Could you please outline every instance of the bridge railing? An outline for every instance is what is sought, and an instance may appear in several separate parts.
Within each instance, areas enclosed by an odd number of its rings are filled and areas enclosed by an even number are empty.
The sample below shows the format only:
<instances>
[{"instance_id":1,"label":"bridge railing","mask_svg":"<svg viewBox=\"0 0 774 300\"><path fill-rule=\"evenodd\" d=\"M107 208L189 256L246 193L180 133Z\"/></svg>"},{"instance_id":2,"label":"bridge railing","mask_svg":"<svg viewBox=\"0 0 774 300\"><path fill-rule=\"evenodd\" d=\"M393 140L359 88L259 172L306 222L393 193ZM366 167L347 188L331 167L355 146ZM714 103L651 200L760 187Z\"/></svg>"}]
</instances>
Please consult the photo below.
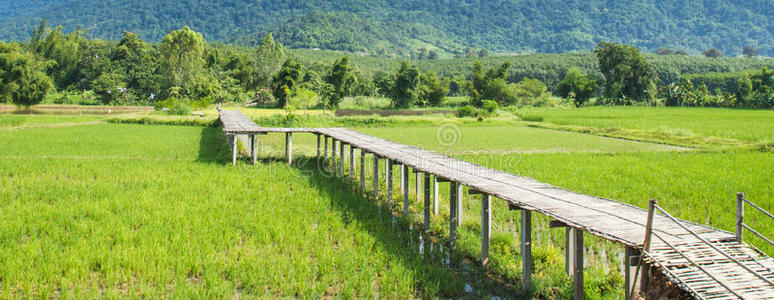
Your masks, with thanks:
<instances>
[{"instance_id":1,"label":"bridge railing","mask_svg":"<svg viewBox=\"0 0 774 300\"><path fill-rule=\"evenodd\" d=\"M743 239L744 229L746 229L752 233L756 235L770 244L774 247L774 242L769 238L765 236L749 226L749 225L744 223L745 203L754 208L760 212L765 216L767 216L773 220L774 220L774 215L768 212L750 201L746 199L744 193L737 193L736 204L736 234L737 242L742 243Z\"/></svg>"},{"instance_id":2,"label":"bridge railing","mask_svg":"<svg viewBox=\"0 0 774 300\"><path fill-rule=\"evenodd\" d=\"M645 256L654 257L651 253L651 247L654 237L692 265L698 269L720 285L739 298L743 299L745 298L715 275L710 272L699 263L684 252L666 238L653 230L654 224L654 218L658 211L661 214L693 236L704 245L709 247L735 264L741 267L751 274L774 286L774 282L768 278L752 269L740 261L728 252L721 249L708 240L689 228L657 204L656 200L650 200L648 208L648 218L647 218L645 239L638 266L635 272L635 278L637 278L644 261ZM634 291L637 284L635 279L630 290ZM753 230L745 225L742 227ZM739 199L746 201L743 196ZM764 211L764 213L771 217L771 215ZM758 206L753 206L762 211ZM748 204L755 205L748 201ZM643 274L644 278L648 274ZM671 275L675 278L678 276ZM670 272L667 268L666 272Z\"/></svg>"}]
</instances>

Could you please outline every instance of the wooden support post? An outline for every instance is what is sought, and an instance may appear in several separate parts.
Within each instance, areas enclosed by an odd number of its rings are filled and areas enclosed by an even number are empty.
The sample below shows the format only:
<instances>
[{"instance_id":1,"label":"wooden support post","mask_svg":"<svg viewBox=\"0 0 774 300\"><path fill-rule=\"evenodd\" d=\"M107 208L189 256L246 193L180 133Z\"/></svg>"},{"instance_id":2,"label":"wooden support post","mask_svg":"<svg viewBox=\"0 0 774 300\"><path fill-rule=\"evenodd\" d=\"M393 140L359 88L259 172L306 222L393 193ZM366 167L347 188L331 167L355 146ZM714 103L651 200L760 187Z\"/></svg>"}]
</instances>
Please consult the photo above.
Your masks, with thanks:
<instances>
[{"instance_id":1,"label":"wooden support post","mask_svg":"<svg viewBox=\"0 0 774 300\"><path fill-rule=\"evenodd\" d=\"M401 182L402 186L401 186L403 201L403 216L407 216L409 212L409 185L408 174L409 176L408 166L404 165L402 165L401 170L401 176L402 174Z\"/></svg>"},{"instance_id":2,"label":"wooden support post","mask_svg":"<svg viewBox=\"0 0 774 300\"><path fill-rule=\"evenodd\" d=\"M491 237L491 223L492 219L491 200L491 196L487 194L481 193L481 237L482 235L481 244L481 260L482 266L487 266L489 259L489 244Z\"/></svg>"},{"instance_id":3,"label":"wooden support post","mask_svg":"<svg viewBox=\"0 0 774 300\"><path fill-rule=\"evenodd\" d=\"M322 159L323 165L323 169L325 169L326 168L328 152L328 143L329 137L326 135L324 138L324 144L323 161Z\"/></svg>"},{"instance_id":4,"label":"wooden support post","mask_svg":"<svg viewBox=\"0 0 774 300\"><path fill-rule=\"evenodd\" d=\"M584 286L584 271L583 273L584 265L583 258L584 254L584 250L583 231L578 229L574 229L573 232L574 247L573 262L573 297L577 300L581 300L585 298L583 284Z\"/></svg>"},{"instance_id":5,"label":"wooden support post","mask_svg":"<svg viewBox=\"0 0 774 300\"><path fill-rule=\"evenodd\" d=\"M422 187L421 172L417 171L416 167L415 169L414 167L415 176L415 180L416 192L415 190L416 197L418 202L422 202Z\"/></svg>"},{"instance_id":6,"label":"wooden support post","mask_svg":"<svg viewBox=\"0 0 774 300\"><path fill-rule=\"evenodd\" d=\"M388 210L391 210L392 206L392 187L392 163L390 159L385 159L385 166L386 172L385 176L387 193L387 204Z\"/></svg>"},{"instance_id":7,"label":"wooden support post","mask_svg":"<svg viewBox=\"0 0 774 300\"><path fill-rule=\"evenodd\" d=\"M625 300L630 300L633 292L631 283L636 280L635 275L636 277L635 270L632 266L637 266L639 263L639 251L633 247L625 246L624 266L625 288Z\"/></svg>"},{"instance_id":8,"label":"wooden support post","mask_svg":"<svg viewBox=\"0 0 774 300\"><path fill-rule=\"evenodd\" d=\"M340 142L340 146L339 151L340 149L339 162L339 172L342 177L344 176L344 170L345 150L345 144L344 142Z\"/></svg>"},{"instance_id":9,"label":"wooden support post","mask_svg":"<svg viewBox=\"0 0 774 300\"><path fill-rule=\"evenodd\" d=\"M532 253L532 238L531 211L522 208L521 213L521 245L522 267L522 290L526 295L531 283L531 275L533 266Z\"/></svg>"},{"instance_id":10,"label":"wooden support post","mask_svg":"<svg viewBox=\"0 0 774 300\"><path fill-rule=\"evenodd\" d=\"M286 133L286 158L287 162L289 165L292 164L292 134L293 133L290 132Z\"/></svg>"},{"instance_id":11,"label":"wooden support post","mask_svg":"<svg viewBox=\"0 0 774 300\"><path fill-rule=\"evenodd\" d=\"M456 237L457 219L458 215L456 211L457 205L456 207L457 191L458 191L457 187L457 183L451 180L450 185L450 230L449 234L450 244L450 249L454 249L455 245Z\"/></svg>"},{"instance_id":12,"label":"wooden support post","mask_svg":"<svg viewBox=\"0 0 774 300\"><path fill-rule=\"evenodd\" d=\"M457 185L457 189L456 196L454 200L456 207L455 211L457 216L456 221L457 219L457 226L461 226L463 223L463 185L459 183Z\"/></svg>"},{"instance_id":13,"label":"wooden support post","mask_svg":"<svg viewBox=\"0 0 774 300\"><path fill-rule=\"evenodd\" d=\"M574 228L568 226L565 229L565 267L566 273L571 277L574 273L574 255L575 251L574 250Z\"/></svg>"},{"instance_id":14,"label":"wooden support post","mask_svg":"<svg viewBox=\"0 0 774 300\"><path fill-rule=\"evenodd\" d=\"M424 231L429 233L430 229L430 216L431 218L430 211L431 207L430 206L430 174L425 172L424 177L424 198L423 196L424 202Z\"/></svg>"},{"instance_id":15,"label":"wooden support post","mask_svg":"<svg viewBox=\"0 0 774 300\"><path fill-rule=\"evenodd\" d=\"M338 176L338 171L336 167L336 163L337 145L337 140L332 138L331 144L332 148L331 155L331 161L330 165L333 172L335 176Z\"/></svg>"},{"instance_id":16,"label":"wooden support post","mask_svg":"<svg viewBox=\"0 0 774 300\"><path fill-rule=\"evenodd\" d=\"M400 170L400 183L401 195L404 195L404 199L406 198L408 187L406 183L408 178L407 175L408 168L409 167L404 164L402 164Z\"/></svg>"},{"instance_id":17,"label":"wooden support post","mask_svg":"<svg viewBox=\"0 0 774 300\"><path fill-rule=\"evenodd\" d=\"M235 166L238 152L237 145L237 141L238 139L236 135L231 135L232 149L232 166Z\"/></svg>"},{"instance_id":18,"label":"wooden support post","mask_svg":"<svg viewBox=\"0 0 774 300\"><path fill-rule=\"evenodd\" d=\"M354 152L355 147L351 144L349 150L349 176L350 180L354 180L355 168L355 150Z\"/></svg>"},{"instance_id":19,"label":"wooden support post","mask_svg":"<svg viewBox=\"0 0 774 300\"><path fill-rule=\"evenodd\" d=\"M744 227L743 229L744 217L744 193L737 193L736 202L736 241L741 244L743 241L743 233Z\"/></svg>"},{"instance_id":20,"label":"wooden support post","mask_svg":"<svg viewBox=\"0 0 774 300\"><path fill-rule=\"evenodd\" d=\"M320 134L316 134L317 140L317 156L316 156L319 160L321 153L320 142L321 136L320 138Z\"/></svg>"},{"instance_id":21,"label":"wooden support post","mask_svg":"<svg viewBox=\"0 0 774 300\"><path fill-rule=\"evenodd\" d=\"M365 151L361 149L360 154L360 189L361 193L365 191L365 154L366 156Z\"/></svg>"},{"instance_id":22,"label":"wooden support post","mask_svg":"<svg viewBox=\"0 0 774 300\"><path fill-rule=\"evenodd\" d=\"M257 135L253 134L254 135L250 135L251 147L251 153L252 163L255 164L257 163Z\"/></svg>"},{"instance_id":23,"label":"wooden support post","mask_svg":"<svg viewBox=\"0 0 774 300\"><path fill-rule=\"evenodd\" d=\"M439 183L438 179L436 175L434 175L433 178L433 211L434 215L438 215L439 213Z\"/></svg>"},{"instance_id":24,"label":"wooden support post","mask_svg":"<svg viewBox=\"0 0 774 300\"><path fill-rule=\"evenodd\" d=\"M646 227L645 240L643 244L643 249L646 253L650 251L651 244L653 223L656 212L655 209L657 202L651 199L648 205L648 217L646 223ZM650 266L646 263L640 260L641 271L640 276L640 285L639 289L642 291L647 291L649 283L649 271Z\"/></svg>"},{"instance_id":25,"label":"wooden support post","mask_svg":"<svg viewBox=\"0 0 774 300\"><path fill-rule=\"evenodd\" d=\"M375 153L373 156L373 192L374 200L378 200L378 195L379 183L378 179L379 175L379 158Z\"/></svg>"}]
</instances>

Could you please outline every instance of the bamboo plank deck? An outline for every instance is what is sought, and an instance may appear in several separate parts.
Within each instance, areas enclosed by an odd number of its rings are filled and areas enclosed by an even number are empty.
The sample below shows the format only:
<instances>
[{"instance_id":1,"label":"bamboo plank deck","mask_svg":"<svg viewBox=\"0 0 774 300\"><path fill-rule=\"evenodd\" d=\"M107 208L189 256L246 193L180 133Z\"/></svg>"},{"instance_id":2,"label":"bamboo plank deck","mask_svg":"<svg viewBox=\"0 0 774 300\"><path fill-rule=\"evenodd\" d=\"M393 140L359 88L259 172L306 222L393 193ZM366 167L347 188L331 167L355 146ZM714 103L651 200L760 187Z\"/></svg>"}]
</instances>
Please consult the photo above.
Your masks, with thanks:
<instances>
[{"instance_id":1,"label":"bamboo plank deck","mask_svg":"<svg viewBox=\"0 0 774 300\"><path fill-rule=\"evenodd\" d=\"M456 182L483 193L497 197L521 209L541 213L579 230L641 250L645 239L645 229L648 213L645 209L608 199L581 194L566 190L525 177L481 166L419 148L389 141L344 128L270 128L260 127L247 117L238 112L221 111L221 119L226 134L259 134L273 132L306 132L333 138L381 158L386 158L394 163L411 167L416 171L435 175L438 179ZM701 242L665 216L656 215L652 230L690 255L703 266L746 298L765 299L774 299L774 287L744 270ZM733 299L737 297L701 271L694 267L665 244L654 241L646 261L660 268L670 280L699 299ZM682 220L682 224L723 249L728 249L734 257L744 262L747 266L774 280L774 260L760 253L745 243L737 243L733 233Z\"/></svg>"}]
</instances>

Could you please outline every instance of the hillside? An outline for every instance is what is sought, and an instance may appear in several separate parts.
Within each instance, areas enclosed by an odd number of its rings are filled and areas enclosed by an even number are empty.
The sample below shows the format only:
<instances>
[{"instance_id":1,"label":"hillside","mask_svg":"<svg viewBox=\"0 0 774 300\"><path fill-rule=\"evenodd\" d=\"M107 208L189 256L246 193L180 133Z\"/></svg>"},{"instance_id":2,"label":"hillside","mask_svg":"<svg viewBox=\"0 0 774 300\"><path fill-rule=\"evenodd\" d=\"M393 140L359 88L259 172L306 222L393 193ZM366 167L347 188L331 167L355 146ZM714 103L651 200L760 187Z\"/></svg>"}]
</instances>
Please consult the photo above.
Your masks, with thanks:
<instances>
[{"instance_id":1,"label":"hillside","mask_svg":"<svg viewBox=\"0 0 774 300\"><path fill-rule=\"evenodd\" d=\"M0 0L0 40L22 40L28 38L33 27L45 16L52 25L62 24L67 31L83 26L89 29L91 36L104 39L119 39L124 30L135 32L144 40L159 40L167 31L187 25L200 32L210 41L234 42L246 45L256 44L266 32L274 32L277 39L288 46L298 48L318 48L370 53L385 56L407 56L422 48L436 50L442 55L462 53L465 47L484 48L498 52L545 52L552 53L592 49L598 40L628 43L650 51L663 47L687 50L695 54L710 47L716 47L728 55L738 55L744 46L751 45L759 49L761 54L774 56L774 22L767 13L774 11L774 0L725 1L717 0L675 2L663 0L634 1L596 0L583 1L563 0L435 0L431 1L403 0L385 2L360 0L336 1L313 0L309 1L226 0L217 2L186 0L134 0L130 1L46 0L24 1L24 6L16 0Z\"/></svg>"}]
</instances>

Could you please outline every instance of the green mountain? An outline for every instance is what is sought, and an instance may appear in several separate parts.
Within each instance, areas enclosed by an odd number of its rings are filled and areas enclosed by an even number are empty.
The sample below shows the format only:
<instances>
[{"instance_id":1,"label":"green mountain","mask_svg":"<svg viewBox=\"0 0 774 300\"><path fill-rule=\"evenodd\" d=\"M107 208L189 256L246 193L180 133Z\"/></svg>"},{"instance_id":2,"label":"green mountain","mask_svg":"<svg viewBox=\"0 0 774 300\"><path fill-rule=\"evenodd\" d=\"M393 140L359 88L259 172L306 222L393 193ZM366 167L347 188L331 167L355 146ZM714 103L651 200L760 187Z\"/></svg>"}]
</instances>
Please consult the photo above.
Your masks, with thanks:
<instances>
[{"instance_id":1,"label":"green mountain","mask_svg":"<svg viewBox=\"0 0 774 300\"><path fill-rule=\"evenodd\" d=\"M651 52L663 47L698 53L710 47L718 48L728 55L739 55L744 46L753 46L765 55L774 56L774 0L705 0L701 1L631 0L403 0L386 1L364 0L342 0L338 1L238 0L207 1L197 0L24 0L0 0L0 40L23 40L29 38L33 27L44 17L53 25L63 25L67 31L82 26L88 29L92 37L111 40L120 38L124 30L135 32L143 39L157 42L169 31L186 25L203 33L207 40L253 45L267 32L273 32L276 39L291 47L355 51L387 56L392 55L407 56L421 49L435 50L442 54L462 53L466 47L486 49L497 52L546 52L589 51L601 40L631 44Z\"/></svg>"}]
</instances>

